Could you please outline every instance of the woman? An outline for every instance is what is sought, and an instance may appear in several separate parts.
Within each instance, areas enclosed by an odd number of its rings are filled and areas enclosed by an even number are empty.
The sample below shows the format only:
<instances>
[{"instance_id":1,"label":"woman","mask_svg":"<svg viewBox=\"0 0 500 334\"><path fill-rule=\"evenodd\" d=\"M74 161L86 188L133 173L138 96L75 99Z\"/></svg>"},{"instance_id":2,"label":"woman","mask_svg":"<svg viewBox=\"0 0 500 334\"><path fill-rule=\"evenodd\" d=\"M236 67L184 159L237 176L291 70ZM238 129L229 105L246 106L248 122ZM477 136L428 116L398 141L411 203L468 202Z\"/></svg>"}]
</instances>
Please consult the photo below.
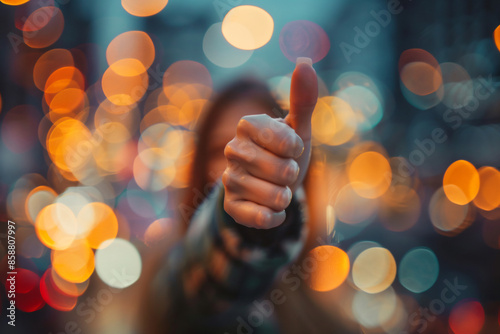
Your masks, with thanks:
<instances>
[{"instance_id":1,"label":"woman","mask_svg":"<svg viewBox=\"0 0 500 334\"><path fill-rule=\"evenodd\" d=\"M179 206L179 219L189 226L186 236L179 245L158 260L156 274L145 300L142 333L277 333L275 309L284 297L274 293L266 303L257 301L268 290L279 272L297 257L305 242L306 230L300 203L301 186L307 171L310 155L310 119L317 96L317 80L310 61L300 61L292 79L290 114L283 120L284 113L273 98L265 85L253 80L242 80L233 84L216 99L201 121L197 130L198 140L192 171L191 184L187 189L184 200ZM300 307L290 312L285 304L277 313L292 317L294 312L301 312ZM223 185L216 181L222 177ZM287 307L296 305L292 301Z\"/></svg>"}]
</instances>

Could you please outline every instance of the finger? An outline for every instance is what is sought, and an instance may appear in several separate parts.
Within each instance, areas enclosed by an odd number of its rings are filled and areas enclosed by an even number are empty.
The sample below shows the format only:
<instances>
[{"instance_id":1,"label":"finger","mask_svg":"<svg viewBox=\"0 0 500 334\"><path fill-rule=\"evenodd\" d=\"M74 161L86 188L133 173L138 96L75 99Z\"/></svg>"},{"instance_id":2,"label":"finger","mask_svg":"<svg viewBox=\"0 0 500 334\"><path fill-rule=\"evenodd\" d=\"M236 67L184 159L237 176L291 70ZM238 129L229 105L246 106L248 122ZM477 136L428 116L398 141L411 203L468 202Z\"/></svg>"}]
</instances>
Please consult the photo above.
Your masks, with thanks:
<instances>
[{"instance_id":1,"label":"finger","mask_svg":"<svg viewBox=\"0 0 500 334\"><path fill-rule=\"evenodd\" d=\"M249 201L241 200L235 201L224 201L224 210L238 223L248 227L260 229L268 229L276 227L280 225L284 222L286 215L284 211L278 212L274 212L266 207Z\"/></svg>"},{"instance_id":2,"label":"finger","mask_svg":"<svg viewBox=\"0 0 500 334\"><path fill-rule=\"evenodd\" d=\"M309 58L298 58L297 61L296 67L292 75L290 95L290 111L284 121L291 126L302 139L304 141L309 140L311 136L311 119L318 97L318 81L316 73L312 66L312 60Z\"/></svg>"},{"instance_id":3,"label":"finger","mask_svg":"<svg viewBox=\"0 0 500 334\"><path fill-rule=\"evenodd\" d=\"M287 186L296 181L299 173L299 165L292 159L282 158L259 146L252 142L244 142L237 140L232 140L225 148L224 153L228 161L228 164L232 169L241 168L254 177L282 186ZM249 154L250 151L254 154Z\"/></svg>"},{"instance_id":4,"label":"finger","mask_svg":"<svg viewBox=\"0 0 500 334\"><path fill-rule=\"evenodd\" d=\"M292 193L289 187L279 186L273 183L265 181L248 174L237 173L229 168L223 173L222 180L225 187L226 191L232 195L231 200L245 200L254 202L267 207L276 212L282 211L288 207L292 198Z\"/></svg>"},{"instance_id":5,"label":"finger","mask_svg":"<svg viewBox=\"0 0 500 334\"><path fill-rule=\"evenodd\" d=\"M238 124L236 132L238 137L242 138L246 137L250 139L259 146L263 147L277 155L286 158L295 158L299 156L303 150L304 146L302 140L295 132L292 128L283 122L276 120L265 114L261 114L259 115L249 115L242 118Z\"/></svg>"}]
</instances>

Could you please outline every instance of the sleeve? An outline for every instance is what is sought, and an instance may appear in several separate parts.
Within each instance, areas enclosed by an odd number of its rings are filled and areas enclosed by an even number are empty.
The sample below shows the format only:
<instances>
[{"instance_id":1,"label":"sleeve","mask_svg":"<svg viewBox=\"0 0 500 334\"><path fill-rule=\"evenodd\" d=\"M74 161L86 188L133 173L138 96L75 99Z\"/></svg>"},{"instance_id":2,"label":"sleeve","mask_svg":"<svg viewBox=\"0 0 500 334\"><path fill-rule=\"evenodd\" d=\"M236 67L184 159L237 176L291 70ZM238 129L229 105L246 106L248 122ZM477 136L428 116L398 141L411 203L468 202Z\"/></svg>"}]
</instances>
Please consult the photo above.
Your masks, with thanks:
<instances>
[{"instance_id":1,"label":"sleeve","mask_svg":"<svg viewBox=\"0 0 500 334\"><path fill-rule=\"evenodd\" d=\"M306 232L301 203L294 197L286 212L286 218L283 224L275 228L264 230L249 228L235 222L223 209L224 189L219 183L213 192L197 210L184 240L172 251L168 253L164 265L156 277L152 289L157 292L154 296L157 305L156 309L165 320L174 319L179 328L179 332L186 332L195 325L188 319L196 319L196 325L205 328L223 326L226 321L234 320L235 315L241 315L254 300L264 294L272 284L277 274L298 256L304 243Z\"/></svg>"}]
</instances>

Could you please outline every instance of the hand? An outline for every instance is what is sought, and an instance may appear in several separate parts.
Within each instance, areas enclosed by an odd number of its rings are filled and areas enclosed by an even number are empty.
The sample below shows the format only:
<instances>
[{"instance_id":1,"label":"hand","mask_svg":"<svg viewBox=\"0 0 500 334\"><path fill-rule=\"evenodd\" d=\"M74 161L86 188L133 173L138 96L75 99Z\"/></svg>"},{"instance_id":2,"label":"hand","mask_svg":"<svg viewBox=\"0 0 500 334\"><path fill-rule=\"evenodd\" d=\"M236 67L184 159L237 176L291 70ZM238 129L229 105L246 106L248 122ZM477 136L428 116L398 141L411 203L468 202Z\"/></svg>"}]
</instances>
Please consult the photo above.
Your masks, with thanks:
<instances>
[{"instance_id":1,"label":"hand","mask_svg":"<svg viewBox=\"0 0 500 334\"><path fill-rule=\"evenodd\" d=\"M285 119L274 119L265 114L244 116L237 125L236 135L227 145L224 152L227 160L227 167L222 176L222 181L225 189L224 210L238 223L249 227L267 229L275 227L284 222L286 215L285 210L290 203L293 193L302 184L309 164L311 144L311 116L317 101L318 93L317 77L312 65L312 61L307 58L299 58L292 77L290 96L290 111Z\"/></svg>"}]
</instances>

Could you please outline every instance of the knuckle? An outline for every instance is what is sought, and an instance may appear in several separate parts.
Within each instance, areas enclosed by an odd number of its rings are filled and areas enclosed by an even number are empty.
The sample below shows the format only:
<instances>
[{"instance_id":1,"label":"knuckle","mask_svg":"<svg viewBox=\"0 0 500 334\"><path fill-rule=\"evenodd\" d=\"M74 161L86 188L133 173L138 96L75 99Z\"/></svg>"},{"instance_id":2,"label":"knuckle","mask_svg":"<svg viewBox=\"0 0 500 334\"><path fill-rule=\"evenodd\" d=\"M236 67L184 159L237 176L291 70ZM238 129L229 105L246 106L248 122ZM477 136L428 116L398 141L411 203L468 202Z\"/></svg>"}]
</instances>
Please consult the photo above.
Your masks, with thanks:
<instances>
[{"instance_id":1,"label":"knuckle","mask_svg":"<svg viewBox=\"0 0 500 334\"><path fill-rule=\"evenodd\" d=\"M224 212L225 210L227 214L229 214L234 220L235 218L234 206L233 203L231 201L225 198L224 203Z\"/></svg>"},{"instance_id":2,"label":"knuckle","mask_svg":"<svg viewBox=\"0 0 500 334\"><path fill-rule=\"evenodd\" d=\"M280 174L285 181L287 185L289 185L296 181L299 173L299 167L296 161L292 159L287 159L281 166L280 168L281 174Z\"/></svg>"},{"instance_id":3,"label":"knuckle","mask_svg":"<svg viewBox=\"0 0 500 334\"><path fill-rule=\"evenodd\" d=\"M229 172L227 168L223 173L221 178L222 182L225 187L228 187L231 181L231 177Z\"/></svg>"},{"instance_id":4,"label":"knuckle","mask_svg":"<svg viewBox=\"0 0 500 334\"><path fill-rule=\"evenodd\" d=\"M224 185L228 191L234 191L238 186L239 182L235 172L233 172L230 168L226 168L222 175L222 181Z\"/></svg>"},{"instance_id":5,"label":"knuckle","mask_svg":"<svg viewBox=\"0 0 500 334\"><path fill-rule=\"evenodd\" d=\"M245 180L244 174L241 170L241 167L231 168L227 168L223 173L222 177L222 181L226 189L227 190L233 193L238 193L245 189L245 184L244 180Z\"/></svg>"},{"instance_id":6,"label":"knuckle","mask_svg":"<svg viewBox=\"0 0 500 334\"><path fill-rule=\"evenodd\" d=\"M243 116L238 122L236 129L236 134L239 136L241 136L248 132L251 128L251 121L248 120L247 116Z\"/></svg>"},{"instance_id":7,"label":"knuckle","mask_svg":"<svg viewBox=\"0 0 500 334\"><path fill-rule=\"evenodd\" d=\"M224 150L224 154L227 159L233 159L237 158L237 155L235 147L236 147L235 140L236 139L232 139L225 147Z\"/></svg>"}]
</instances>

